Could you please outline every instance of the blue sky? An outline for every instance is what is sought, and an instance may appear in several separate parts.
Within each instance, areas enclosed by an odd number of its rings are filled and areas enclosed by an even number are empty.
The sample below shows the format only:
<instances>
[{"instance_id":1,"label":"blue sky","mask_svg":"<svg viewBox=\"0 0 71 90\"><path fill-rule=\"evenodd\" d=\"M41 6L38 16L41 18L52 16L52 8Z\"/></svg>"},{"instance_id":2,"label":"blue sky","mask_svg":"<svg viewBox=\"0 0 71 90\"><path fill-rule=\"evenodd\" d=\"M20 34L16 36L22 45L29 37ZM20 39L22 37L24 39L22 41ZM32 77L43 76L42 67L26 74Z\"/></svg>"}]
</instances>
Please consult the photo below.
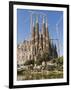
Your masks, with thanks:
<instances>
[{"instance_id":1,"label":"blue sky","mask_svg":"<svg viewBox=\"0 0 71 90\"><path fill-rule=\"evenodd\" d=\"M46 14L46 15L48 22L48 27L50 38L52 39L59 39L59 40L61 44L59 47L60 47L60 52L59 52L62 56L63 52L63 46L62 48L63 44L63 11L52 11L44 10L46 11L42 10L35 10L21 9L17 9L17 44L21 43L22 42L27 39L29 39L31 34L30 25L30 12L29 11L35 12L37 14L41 13ZM39 17L39 28L41 32L41 26L42 28L41 24L42 26L42 17L41 16L37 16ZM59 21L60 19L60 23L58 25L58 35L56 31L57 30L56 27L56 25ZM56 42L57 46L58 48L58 44L57 41L55 40L54 41L55 44ZM35 15L34 17L34 22L35 20ZM59 35L60 32L60 37Z\"/></svg>"}]
</instances>

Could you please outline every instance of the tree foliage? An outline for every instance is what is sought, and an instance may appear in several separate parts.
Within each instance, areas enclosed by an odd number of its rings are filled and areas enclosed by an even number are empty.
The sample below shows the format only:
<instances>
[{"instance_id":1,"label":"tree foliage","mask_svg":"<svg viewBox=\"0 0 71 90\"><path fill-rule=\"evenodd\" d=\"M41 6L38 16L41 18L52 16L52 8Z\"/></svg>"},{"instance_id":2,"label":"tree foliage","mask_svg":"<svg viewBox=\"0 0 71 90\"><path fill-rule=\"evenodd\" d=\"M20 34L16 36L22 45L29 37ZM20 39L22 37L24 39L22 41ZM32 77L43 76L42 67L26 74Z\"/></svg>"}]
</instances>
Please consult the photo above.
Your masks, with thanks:
<instances>
[{"instance_id":1,"label":"tree foliage","mask_svg":"<svg viewBox=\"0 0 71 90\"><path fill-rule=\"evenodd\" d=\"M39 54L38 54L36 63L37 65L41 65L43 63L41 62L46 62L50 60L50 55L49 54L45 52L45 54L44 52L42 56Z\"/></svg>"},{"instance_id":2,"label":"tree foliage","mask_svg":"<svg viewBox=\"0 0 71 90\"><path fill-rule=\"evenodd\" d=\"M55 57L52 61L52 63L56 63L57 67L56 65L56 69L61 71L62 69L63 71L63 55L62 57L56 58Z\"/></svg>"},{"instance_id":3,"label":"tree foliage","mask_svg":"<svg viewBox=\"0 0 71 90\"><path fill-rule=\"evenodd\" d=\"M27 61L23 64L26 65L34 64L34 60L25 60Z\"/></svg>"}]
</instances>

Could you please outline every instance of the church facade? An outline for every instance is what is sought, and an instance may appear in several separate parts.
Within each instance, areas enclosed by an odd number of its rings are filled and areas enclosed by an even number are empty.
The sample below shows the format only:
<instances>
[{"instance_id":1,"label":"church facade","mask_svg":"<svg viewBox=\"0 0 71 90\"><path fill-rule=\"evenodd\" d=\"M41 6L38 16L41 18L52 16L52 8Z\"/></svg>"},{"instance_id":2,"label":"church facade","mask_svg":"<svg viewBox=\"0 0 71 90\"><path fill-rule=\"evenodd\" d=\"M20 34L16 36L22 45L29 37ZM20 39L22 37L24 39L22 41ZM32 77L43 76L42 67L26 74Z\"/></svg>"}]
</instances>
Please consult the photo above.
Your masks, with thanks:
<instances>
[{"instance_id":1,"label":"church facade","mask_svg":"<svg viewBox=\"0 0 71 90\"><path fill-rule=\"evenodd\" d=\"M24 63L28 60L32 60L32 59L36 61L37 59L38 54L43 55L43 53L47 53L50 54L52 50L51 49L50 41L48 29L48 24L46 19L46 23L44 19L45 18L43 15L43 18L41 27L41 31L40 33L39 27L38 16L36 16L36 19L35 24L33 21L32 23L31 38L30 40L26 40L22 43L17 46L17 62L20 63Z\"/></svg>"}]
</instances>

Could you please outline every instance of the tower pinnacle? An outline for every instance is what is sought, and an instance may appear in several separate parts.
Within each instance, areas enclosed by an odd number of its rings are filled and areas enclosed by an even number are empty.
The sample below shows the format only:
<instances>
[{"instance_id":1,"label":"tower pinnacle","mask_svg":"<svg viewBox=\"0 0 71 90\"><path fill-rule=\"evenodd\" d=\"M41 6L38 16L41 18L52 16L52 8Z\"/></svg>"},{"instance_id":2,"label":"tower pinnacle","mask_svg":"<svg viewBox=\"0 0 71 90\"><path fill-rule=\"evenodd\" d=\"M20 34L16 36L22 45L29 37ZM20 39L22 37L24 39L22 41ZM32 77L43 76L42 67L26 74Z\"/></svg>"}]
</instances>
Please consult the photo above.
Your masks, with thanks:
<instances>
[{"instance_id":1,"label":"tower pinnacle","mask_svg":"<svg viewBox=\"0 0 71 90\"><path fill-rule=\"evenodd\" d=\"M43 23L45 23L45 16L43 16Z\"/></svg>"},{"instance_id":2,"label":"tower pinnacle","mask_svg":"<svg viewBox=\"0 0 71 90\"><path fill-rule=\"evenodd\" d=\"M36 23L38 23L38 15L36 15Z\"/></svg>"},{"instance_id":3,"label":"tower pinnacle","mask_svg":"<svg viewBox=\"0 0 71 90\"><path fill-rule=\"evenodd\" d=\"M46 28L48 28L47 17L46 18Z\"/></svg>"}]
</instances>

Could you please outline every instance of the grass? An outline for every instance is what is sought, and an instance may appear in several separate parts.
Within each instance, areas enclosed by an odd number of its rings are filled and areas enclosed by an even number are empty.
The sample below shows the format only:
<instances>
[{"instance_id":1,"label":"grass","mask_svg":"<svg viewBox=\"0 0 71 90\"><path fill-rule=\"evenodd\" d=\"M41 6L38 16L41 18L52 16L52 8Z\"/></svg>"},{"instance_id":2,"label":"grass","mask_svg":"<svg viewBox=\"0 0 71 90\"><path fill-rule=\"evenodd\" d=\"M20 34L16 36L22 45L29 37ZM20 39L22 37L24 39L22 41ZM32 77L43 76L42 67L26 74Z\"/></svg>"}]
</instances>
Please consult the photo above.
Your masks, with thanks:
<instances>
[{"instance_id":1,"label":"grass","mask_svg":"<svg viewBox=\"0 0 71 90\"><path fill-rule=\"evenodd\" d=\"M18 80L33 80L46 79L50 79L63 78L63 72L61 71L46 71L44 70L40 72L36 71L24 71L20 74L18 74L19 79ZM21 76L21 79L20 78Z\"/></svg>"},{"instance_id":2,"label":"grass","mask_svg":"<svg viewBox=\"0 0 71 90\"><path fill-rule=\"evenodd\" d=\"M51 72L49 72L47 76L49 80L50 79L61 78L63 78L63 72L56 71L58 72L53 71Z\"/></svg>"}]
</instances>

